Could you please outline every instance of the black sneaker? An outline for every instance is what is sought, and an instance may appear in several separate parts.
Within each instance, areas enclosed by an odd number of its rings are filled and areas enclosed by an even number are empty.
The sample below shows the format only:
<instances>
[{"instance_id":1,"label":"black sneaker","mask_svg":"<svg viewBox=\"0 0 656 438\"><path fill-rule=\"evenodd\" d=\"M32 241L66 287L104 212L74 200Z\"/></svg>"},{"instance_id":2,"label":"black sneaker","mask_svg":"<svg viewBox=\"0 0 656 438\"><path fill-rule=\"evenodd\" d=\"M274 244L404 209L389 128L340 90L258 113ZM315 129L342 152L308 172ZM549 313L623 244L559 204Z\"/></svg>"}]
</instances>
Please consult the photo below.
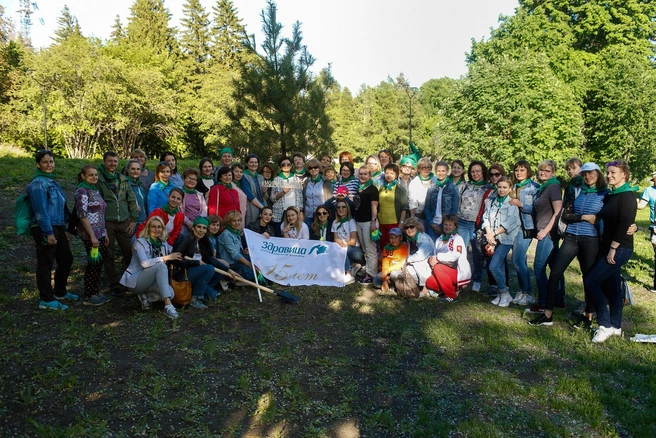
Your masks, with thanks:
<instances>
[{"instance_id":1,"label":"black sneaker","mask_svg":"<svg viewBox=\"0 0 656 438\"><path fill-rule=\"evenodd\" d=\"M553 325L553 321L552 317L547 317L544 313L542 314L536 318L528 322L529 325L536 326L549 326Z\"/></svg>"},{"instance_id":2,"label":"black sneaker","mask_svg":"<svg viewBox=\"0 0 656 438\"><path fill-rule=\"evenodd\" d=\"M577 321L572 324L572 328L578 329L591 330L592 328L592 321L587 318L587 317L582 315Z\"/></svg>"},{"instance_id":3,"label":"black sneaker","mask_svg":"<svg viewBox=\"0 0 656 438\"><path fill-rule=\"evenodd\" d=\"M453 303L458 302L458 298L454 298L443 296L438 299L439 302L448 303Z\"/></svg>"},{"instance_id":4,"label":"black sneaker","mask_svg":"<svg viewBox=\"0 0 656 438\"><path fill-rule=\"evenodd\" d=\"M359 284L364 285L370 285L373 283L373 279L370 275L366 274L359 282Z\"/></svg>"}]
</instances>

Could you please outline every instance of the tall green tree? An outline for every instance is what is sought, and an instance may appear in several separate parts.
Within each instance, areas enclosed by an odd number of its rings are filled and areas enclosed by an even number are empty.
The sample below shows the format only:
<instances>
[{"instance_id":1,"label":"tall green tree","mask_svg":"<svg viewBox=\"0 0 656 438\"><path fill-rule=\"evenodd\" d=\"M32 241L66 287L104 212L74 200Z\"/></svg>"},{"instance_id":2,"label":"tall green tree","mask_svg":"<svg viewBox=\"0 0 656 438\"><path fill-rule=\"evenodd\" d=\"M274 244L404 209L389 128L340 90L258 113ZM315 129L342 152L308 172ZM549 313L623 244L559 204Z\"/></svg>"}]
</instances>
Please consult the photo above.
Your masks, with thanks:
<instances>
[{"instance_id":1,"label":"tall green tree","mask_svg":"<svg viewBox=\"0 0 656 438\"><path fill-rule=\"evenodd\" d=\"M232 0L218 0L216 4L212 7L214 17L212 29L212 56L215 63L218 63L231 70L237 70L243 60L245 51L243 46L243 42L246 32L244 27Z\"/></svg>"},{"instance_id":2,"label":"tall green tree","mask_svg":"<svg viewBox=\"0 0 656 438\"><path fill-rule=\"evenodd\" d=\"M177 43L174 30L169 27L170 14L167 8L165 8L163 0L135 0L130 9L130 16L128 17L127 34L128 42L133 45L146 47L153 50L159 54L171 54L177 51Z\"/></svg>"},{"instance_id":3,"label":"tall green tree","mask_svg":"<svg viewBox=\"0 0 656 438\"><path fill-rule=\"evenodd\" d=\"M118 43L123 41L127 36L126 31L123 26L119 15L117 14L115 18L114 24L112 26L112 30L110 34L110 38L114 43Z\"/></svg>"},{"instance_id":4,"label":"tall green tree","mask_svg":"<svg viewBox=\"0 0 656 438\"><path fill-rule=\"evenodd\" d=\"M205 10L199 0L186 0L183 6L183 17L181 21L182 29L180 36L180 46L184 55L192 62L195 74L200 74L206 71L210 55L210 44L209 15Z\"/></svg>"},{"instance_id":5,"label":"tall green tree","mask_svg":"<svg viewBox=\"0 0 656 438\"><path fill-rule=\"evenodd\" d=\"M55 31L55 37L51 37L56 43L60 43L72 36L83 36L77 19L71 12L67 5L65 5L61 12L61 16L57 18L58 27Z\"/></svg>"},{"instance_id":6,"label":"tall green tree","mask_svg":"<svg viewBox=\"0 0 656 438\"><path fill-rule=\"evenodd\" d=\"M236 107L229 114L236 128L235 138L242 148L256 148L265 156L285 154L291 151L309 152L324 150L329 143L331 130L326 113L326 92L333 84L334 80L328 69L324 69L321 75L315 78L310 69L315 61L303 44L299 21L293 25L291 38L283 38L282 25L277 22L277 10L274 2L269 1L261 14L264 36L262 47L264 53L258 54L254 37L245 40L246 51L255 56L253 61L241 66L239 80L235 82L234 98Z\"/></svg>"}]
</instances>

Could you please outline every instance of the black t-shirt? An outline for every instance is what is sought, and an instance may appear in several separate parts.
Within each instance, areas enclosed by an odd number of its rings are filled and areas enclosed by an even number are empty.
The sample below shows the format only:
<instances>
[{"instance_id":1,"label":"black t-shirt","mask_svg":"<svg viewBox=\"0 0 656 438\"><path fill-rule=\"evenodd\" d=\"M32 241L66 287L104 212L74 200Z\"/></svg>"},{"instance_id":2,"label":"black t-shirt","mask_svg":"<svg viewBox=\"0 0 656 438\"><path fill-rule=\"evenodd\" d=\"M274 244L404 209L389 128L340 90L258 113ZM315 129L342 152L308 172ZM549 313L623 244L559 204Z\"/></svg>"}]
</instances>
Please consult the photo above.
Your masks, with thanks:
<instances>
[{"instance_id":1,"label":"black t-shirt","mask_svg":"<svg viewBox=\"0 0 656 438\"><path fill-rule=\"evenodd\" d=\"M372 184L361 192L359 190L353 197L353 202L355 209L353 216L357 222L368 222L372 220L372 213L371 202L374 201L379 202L379 190Z\"/></svg>"}]
</instances>

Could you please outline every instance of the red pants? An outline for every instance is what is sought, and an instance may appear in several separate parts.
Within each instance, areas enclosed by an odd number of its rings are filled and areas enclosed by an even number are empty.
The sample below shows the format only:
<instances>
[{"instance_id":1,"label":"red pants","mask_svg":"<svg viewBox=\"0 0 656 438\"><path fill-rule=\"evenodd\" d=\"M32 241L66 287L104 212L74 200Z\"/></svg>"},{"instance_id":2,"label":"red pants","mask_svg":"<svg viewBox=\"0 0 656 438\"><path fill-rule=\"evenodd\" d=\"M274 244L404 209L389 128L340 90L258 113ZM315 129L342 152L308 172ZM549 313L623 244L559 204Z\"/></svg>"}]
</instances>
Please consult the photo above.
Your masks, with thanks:
<instances>
[{"instance_id":1,"label":"red pants","mask_svg":"<svg viewBox=\"0 0 656 438\"><path fill-rule=\"evenodd\" d=\"M443 292L446 297L451 298L457 298L457 269L440 263L438 263L433 267L432 274L426 281L426 287L431 290Z\"/></svg>"}]
</instances>

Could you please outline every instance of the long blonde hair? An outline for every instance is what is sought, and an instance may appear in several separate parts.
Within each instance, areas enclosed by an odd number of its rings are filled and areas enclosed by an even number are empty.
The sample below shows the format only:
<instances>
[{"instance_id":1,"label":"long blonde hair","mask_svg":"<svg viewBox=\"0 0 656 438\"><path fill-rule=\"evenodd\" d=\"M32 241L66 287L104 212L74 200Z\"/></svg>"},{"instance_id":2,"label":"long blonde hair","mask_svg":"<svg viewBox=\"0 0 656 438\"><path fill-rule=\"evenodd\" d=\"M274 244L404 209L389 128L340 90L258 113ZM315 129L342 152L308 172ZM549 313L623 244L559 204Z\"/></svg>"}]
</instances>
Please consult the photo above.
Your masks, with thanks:
<instances>
[{"instance_id":1,"label":"long blonde hair","mask_svg":"<svg viewBox=\"0 0 656 438\"><path fill-rule=\"evenodd\" d=\"M150 224L154 221L159 221L163 228L162 234L159 239L164 242L167 241L168 236L168 232L166 228L166 225L161 217L157 216L152 216L146 223L144 227L140 233L138 237L140 238L144 238L148 239L150 235L149 232L150 228Z\"/></svg>"},{"instance_id":2,"label":"long blonde hair","mask_svg":"<svg viewBox=\"0 0 656 438\"><path fill-rule=\"evenodd\" d=\"M293 225L296 230L300 231L302 228L303 221L301 219L299 211L295 206L289 206L285 211L283 215L283 221L285 225ZM287 212L291 210L295 212L296 212L297 216L296 222L294 224L290 224L287 220Z\"/></svg>"}]
</instances>

